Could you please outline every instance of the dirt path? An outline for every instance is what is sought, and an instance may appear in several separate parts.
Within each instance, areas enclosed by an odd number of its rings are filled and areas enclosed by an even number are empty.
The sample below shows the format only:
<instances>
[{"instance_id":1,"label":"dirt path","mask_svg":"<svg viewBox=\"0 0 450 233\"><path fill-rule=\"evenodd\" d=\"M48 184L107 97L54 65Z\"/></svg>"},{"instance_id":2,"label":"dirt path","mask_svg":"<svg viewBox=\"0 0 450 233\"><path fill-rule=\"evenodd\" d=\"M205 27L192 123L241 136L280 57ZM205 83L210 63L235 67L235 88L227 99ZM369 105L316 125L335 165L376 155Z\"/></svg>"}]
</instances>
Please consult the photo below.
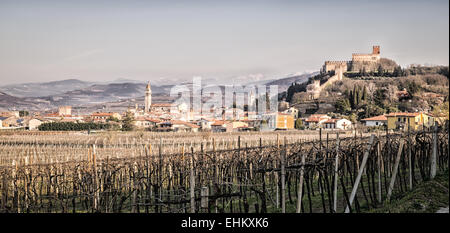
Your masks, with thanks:
<instances>
[{"instance_id":1,"label":"dirt path","mask_svg":"<svg viewBox=\"0 0 450 233\"><path fill-rule=\"evenodd\" d=\"M442 207L444 208L440 208L436 213L449 213L449 207Z\"/></svg>"}]
</instances>

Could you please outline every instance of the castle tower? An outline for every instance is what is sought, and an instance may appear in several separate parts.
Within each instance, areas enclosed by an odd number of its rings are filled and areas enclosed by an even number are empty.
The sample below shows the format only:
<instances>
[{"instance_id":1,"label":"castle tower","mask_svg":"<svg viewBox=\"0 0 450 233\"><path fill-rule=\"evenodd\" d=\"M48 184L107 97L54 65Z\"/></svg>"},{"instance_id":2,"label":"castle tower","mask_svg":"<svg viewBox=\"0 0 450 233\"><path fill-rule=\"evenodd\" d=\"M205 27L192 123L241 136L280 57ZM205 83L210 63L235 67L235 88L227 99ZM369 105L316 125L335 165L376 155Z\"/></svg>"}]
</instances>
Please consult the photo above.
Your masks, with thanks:
<instances>
[{"instance_id":1,"label":"castle tower","mask_svg":"<svg viewBox=\"0 0 450 233\"><path fill-rule=\"evenodd\" d=\"M373 50L372 54L380 54L380 46L373 46Z\"/></svg>"},{"instance_id":2,"label":"castle tower","mask_svg":"<svg viewBox=\"0 0 450 233\"><path fill-rule=\"evenodd\" d=\"M150 83L149 81L146 87L145 98L145 105L144 109L145 113L146 113L150 112L151 102L151 88Z\"/></svg>"}]
</instances>

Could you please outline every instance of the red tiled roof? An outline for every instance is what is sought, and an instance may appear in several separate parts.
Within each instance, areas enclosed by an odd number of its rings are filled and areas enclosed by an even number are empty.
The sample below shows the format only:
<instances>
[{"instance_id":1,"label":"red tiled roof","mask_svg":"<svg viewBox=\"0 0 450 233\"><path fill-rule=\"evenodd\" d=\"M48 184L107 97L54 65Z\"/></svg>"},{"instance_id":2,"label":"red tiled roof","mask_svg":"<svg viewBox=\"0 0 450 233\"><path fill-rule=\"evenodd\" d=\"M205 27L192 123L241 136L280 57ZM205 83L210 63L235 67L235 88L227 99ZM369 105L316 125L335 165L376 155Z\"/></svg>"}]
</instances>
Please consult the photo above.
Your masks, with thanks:
<instances>
[{"instance_id":1,"label":"red tiled roof","mask_svg":"<svg viewBox=\"0 0 450 233\"><path fill-rule=\"evenodd\" d=\"M330 119L324 122L325 123L337 123L335 122L339 119Z\"/></svg>"},{"instance_id":2,"label":"red tiled roof","mask_svg":"<svg viewBox=\"0 0 450 233\"><path fill-rule=\"evenodd\" d=\"M227 123L227 121L226 121L218 120L220 121L216 121L211 125L214 126L221 126Z\"/></svg>"},{"instance_id":3,"label":"red tiled roof","mask_svg":"<svg viewBox=\"0 0 450 233\"><path fill-rule=\"evenodd\" d=\"M325 114L313 114L309 116L311 117L315 117L319 118L323 117L327 117L327 115Z\"/></svg>"},{"instance_id":4,"label":"red tiled roof","mask_svg":"<svg viewBox=\"0 0 450 233\"><path fill-rule=\"evenodd\" d=\"M200 126L193 124L191 124L191 123L179 120L171 120L173 121L169 121L173 124L180 124L185 125L192 128L200 128Z\"/></svg>"},{"instance_id":5,"label":"red tiled roof","mask_svg":"<svg viewBox=\"0 0 450 233\"><path fill-rule=\"evenodd\" d=\"M395 113L390 113L385 116L388 117L395 117L400 116L413 117L417 116L421 114L420 112L414 113L402 112L399 112Z\"/></svg>"},{"instance_id":6,"label":"red tiled roof","mask_svg":"<svg viewBox=\"0 0 450 233\"><path fill-rule=\"evenodd\" d=\"M310 117L305 120L307 122L319 122L320 120L320 118L314 117Z\"/></svg>"},{"instance_id":7,"label":"red tiled roof","mask_svg":"<svg viewBox=\"0 0 450 233\"><path fill-rule=\"evenodd\" d=\"M174 104L170 103L155 103L150 106L152 107L170 107L175 106Z\"/></svg>"},{"instance_id":8,"label":"red tiled roof","mask_svg":"<svg viewBox=\"0 0 450 233\"><path fill-rule=\"evenodd\" d=\"M378 115L380 116L376 116L368 118L363 119L360 121L387 121L387 117L384 115Z\"/></svg>"},{"instance_id":9,"label":"red tiled roof","mask_svg":"<svg viewBox=\"0 0 450 233\"><path fill-rule=\"evenodd\" d=\"M94 113L90 115L92 116L111 116L115 113L109 113L101 112L97 112L99 113Z\"/></svg>"}]
</instances>

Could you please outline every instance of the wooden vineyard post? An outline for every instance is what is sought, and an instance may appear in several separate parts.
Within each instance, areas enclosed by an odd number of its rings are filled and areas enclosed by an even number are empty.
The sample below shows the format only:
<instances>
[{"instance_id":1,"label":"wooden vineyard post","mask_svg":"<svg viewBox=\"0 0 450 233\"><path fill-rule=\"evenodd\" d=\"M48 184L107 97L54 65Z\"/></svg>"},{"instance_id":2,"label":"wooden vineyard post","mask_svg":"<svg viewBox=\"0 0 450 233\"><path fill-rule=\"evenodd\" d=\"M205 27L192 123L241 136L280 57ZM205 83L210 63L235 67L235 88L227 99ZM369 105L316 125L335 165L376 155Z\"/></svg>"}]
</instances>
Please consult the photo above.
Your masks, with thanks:
<instances>
[{"instance_id":1,"label":"wooden vineyard post","mask_svg":"<svg viewBox=\"0 0 450 233\"><path fill-rule=\"evenodd\" d=\"M412 144L410 132L410 118L408 118L408 156L409 180L409 189L412 190L413 186L413 180L412 163L411 150Z\"/></svg>"},{"instance_id":2,"label":"wooden vineyard post","mask_svg":"<svg viewBox=\"0 0 450 233\"><path fill-rule=\"evenodd\" d=\"M284 213L286 212L285 201L285 191L286 187L285 186L285 177L286 173L285 168L285 162L287 151L286 140L286 136L284 139L284 150L281 155L281 195L282 213Z\"/></svg>"},{"instance_id":3,"label":"wooden vineyard post","mask_svg":"<svg viewBox=\"0 0 450 233\"><path fill-rule=\"evenodd\" d=\"M203 211L208 212L208 207L209 209L208 202L209 191L208 187L202 187L201 190L201 209L202 207Z\"/></svg>"},{"instance_id":4,"label":"wooden vineyard post","mask_svg":"<svg viewBox=\"0 0 450 233\"><path fill-rule=\"evenodd\" d=\"M436 121L434 125L433 136L433 148L431 160L430 178L432 179L436 176L437 164L437 123Z\"/></svg>"},{"instance_id":5,"label":"wooden vineyard post","mask_svg":"<svg viewBox=\"0 0 450 233\"><path fill-rule=\"evenodd\" d=\"M98 201L99 197L98 188L97 174L96 157L96 147L94 143L93 147L92 152L93 150L92 157L92 161L93 159L92 166L93 177L94 187L94 210L97 211L98 209Z\"/></svg>"},{"instance_id":6,"label":"wooden vineyard post","mask_svg":"<svg viewBox=\"0 0 450 233\"><path fill-rule=\"evenodd\" d=\"M162 179L162 168L163 170L162 163L162 145L163 147L162 141L162 137L160 137L159 153L158 170L158 180L159 202L163 201L162 200L162 184L163 186ZM160 209L159 207L160 213L162 210L162 205Z\"/></svg>"},{"instance_id":7,"label":"wooden vineyard post","mask_svg":"<svg viewBox=\"0 0 450 233\"><path fill-rule=\"evenodd\" d=\"M350 211L351 206L356 195L357 190L363 173L364 168L371 150L374 138L374 134L372 134L370 138L369 144L366 151L365 151L363 159L359 169L357 177L351 193L349 202L350 206L348 204L345 210L345 213L349 213Z\"/></svg>"},{"instance_id":8,"label":"wooden vineyard post","mask_svg":"<svg viewBox=\"0 0 450 233\"><path fill-rule=\"evenodd\" d=\"M387 201L391 200L390 199L396 178L397 173L399 164L401 157L402 152L404 144L404 140L402 139L401 139L399 148L394 166L394 168L389 186L387 196Z\"/></svg>"},{"instance_id":9,"label":"wooden vineyard post","mask_svg":"<svg viewBox=\"0 0 450 233\"><path fill-rule=\"evenodd\" d=\"M334 184L333 207L333 212L336 213L337 209L337 196L338 184L337 186L338 178L339 159L339 143L340 145L339 137L339 133L337 133L336 136L336 154L335 163L334 180Z\"/></svg>"},{"instance_id":10,"label":"wooden vineyard post","mask_svg":"<svg viewBox=\"0 0 450 233\"><path fill-rule=\"evenodd\" d=\"M212 138L213 146L213 155L215 159L215 180L217 186L219 183L219 169L217 160L216 147L215 138ZM215 202L215 213L218 213L218 200L216 197ZM216 194L218 193L216 189Z\"/></svg>"},{"instance_id":11,"label":"wooden vineyard post","mask_svg":"<svg viewBox=\"0 0 450 233\"><path fill-rule=\"evenodd\" d=\"M305 155L304 153L302 154L301 163L300 178L298 190L297 201L297 208L296 213L300 213L301 211L302 200L303 192L304 173L305 167Z\"/></svg>"},{"instance_id":12,"label":"wooden vineyard post","mask_svg":"<svg viewBox=\"0 0 450 233\"><path fill-rule=\"evenodd\" d=\"M278 210L279 206L279 193L278 172L275 172L274 174L276 182L276 207ZM278 132L276 139L278 155L280 156L280 147L279 134ZM277 162L274 163L277 164Z\"/></svg>"},{"instance_id":13,"label":"wooden vineyard post","mask_svg":"<svg viewBox=\"0 0 450 233\"><path fill-rule=\"evenodd\" d=\"M380 137L377 146L377 158L378 178L378 192L377 199L378 197L378 202L381 203L382 199L382 188L381 171L382 170L381 167L382 160L381 153L381 142Z\"/></svg>"},{"instance_id":14,"label":"wooden vineyard post","mask_svg":"<svg viewBox=\"0 0 450 233\"><path fill-rule=\"evenodd\" d=\"M190 159L190 201L191 213L195 213L195 179L193 162L194 150L192 146L191 149L191 154L192 152Z\"/></svg>"}]
</instances>

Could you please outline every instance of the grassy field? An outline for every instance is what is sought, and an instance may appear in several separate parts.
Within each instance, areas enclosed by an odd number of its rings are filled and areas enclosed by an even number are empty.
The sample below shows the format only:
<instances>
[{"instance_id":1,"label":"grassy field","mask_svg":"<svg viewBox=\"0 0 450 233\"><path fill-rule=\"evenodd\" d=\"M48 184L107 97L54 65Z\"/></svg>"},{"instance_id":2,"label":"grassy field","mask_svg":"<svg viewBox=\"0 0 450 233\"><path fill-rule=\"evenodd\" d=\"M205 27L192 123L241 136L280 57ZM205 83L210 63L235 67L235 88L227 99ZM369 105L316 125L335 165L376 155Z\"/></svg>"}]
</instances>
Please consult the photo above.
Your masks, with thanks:
<instances>
[{"instance_id":1,"label":"grassy field","mask_svg":"<svg viewBox=\"0 0 450 233\"><path fill-rule=\"evenodd\" d=\"M448 169L446 171L436 176L434 180L425 181L412 190L408 192L399 195L393 196L392 201L380 208L370 210L368 213L434 213L442 207L449 207L449 173Z\"/></svg>"}]
</instances>

